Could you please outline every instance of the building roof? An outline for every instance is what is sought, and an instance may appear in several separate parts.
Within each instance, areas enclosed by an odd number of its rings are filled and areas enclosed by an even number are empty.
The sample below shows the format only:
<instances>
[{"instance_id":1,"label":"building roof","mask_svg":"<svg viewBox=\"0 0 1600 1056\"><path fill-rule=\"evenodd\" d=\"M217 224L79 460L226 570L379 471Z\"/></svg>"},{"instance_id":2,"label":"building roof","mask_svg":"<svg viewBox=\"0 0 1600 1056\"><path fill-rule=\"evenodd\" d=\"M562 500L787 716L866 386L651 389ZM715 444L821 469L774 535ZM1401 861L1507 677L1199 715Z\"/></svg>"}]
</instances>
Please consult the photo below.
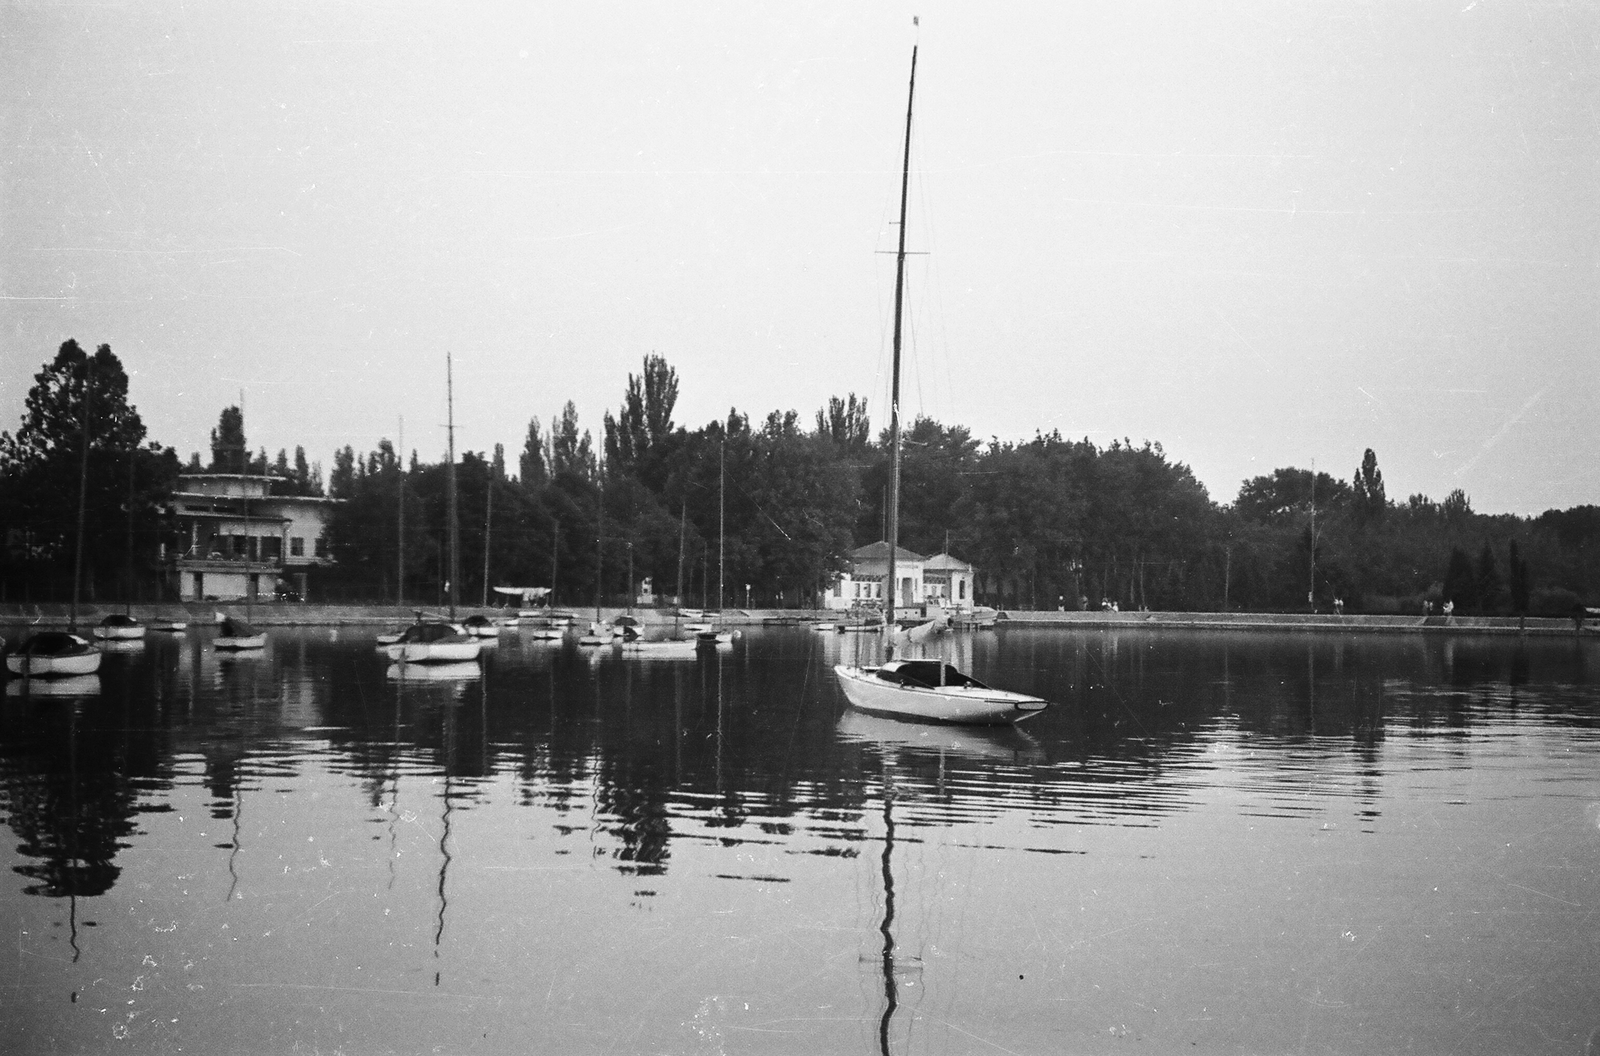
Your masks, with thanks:
<instances>
[{"instance_id":1,"label":"building roof","mask_svg":"<svg viewBox=\"0 0 1600 1056\"><path fill-rule=\"evenodd\" d=\"M925 571L973 572L973 565L947 553L941 553L925 559Z\"/></svg>"},{"instance_id":2,"label":"building roof","mask_svg":"<svg viewBox=\"0 0 1600 1056\"><path fill-rule=\"evenodd\" d=\"M202 492L174 491L171 498L178 499L209 502L226 502L260 504L285 503L338 504L345 500L320 496L278 495L270 494L255 496L220 494Z\"/></svg>"},{"instance_id":3,"label":"building roof","mask_svg":"<svg viewBox=\"0 0 1600 1056\"><path fill-rule=\"evenodd\" d=\"M187 471L180 473L180 479L221 479L225 480L232 479L259 481L268 481L285 479L268 474L245 474L214 472L192 472Z\"/></svg>"},{"instance_id":4,"label":"building roof","mask_svg":"<svg viewBox=\"0 0 1600 1056\"><path fill-rule=\"evenodd\" d=\"M881 540L856 549L851 554L851 559L854 564L887 563L889 556L889 543ZM895 547L895 562L922 562L926 560L923 556L902 547Z\"/></svg>"}]
</instances>

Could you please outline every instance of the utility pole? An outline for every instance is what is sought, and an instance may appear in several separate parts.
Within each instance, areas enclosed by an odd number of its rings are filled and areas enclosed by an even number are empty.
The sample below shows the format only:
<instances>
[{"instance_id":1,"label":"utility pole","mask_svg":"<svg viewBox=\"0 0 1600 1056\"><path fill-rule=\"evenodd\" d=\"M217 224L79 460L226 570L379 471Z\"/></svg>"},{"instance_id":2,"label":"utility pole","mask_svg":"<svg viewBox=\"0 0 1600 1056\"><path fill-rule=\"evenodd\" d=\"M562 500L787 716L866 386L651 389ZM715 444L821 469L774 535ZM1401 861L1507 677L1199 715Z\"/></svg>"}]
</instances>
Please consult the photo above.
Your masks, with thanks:
<instances>
[{"instance_id":1,"label":"utility pole","mask_svg":"<svg viewBox=\"0 0 1600 1056\"><path fill-rule=\"evenodd\" d=\"M1310 557L1309 566L1310 572L1308 586L1308 605L1313 613L1315 612L1314 592L1315 584L1316 511L1315 498L1316 475L1314 458L1311 462L1310 521Z\"/></svg>"}]
</instances>

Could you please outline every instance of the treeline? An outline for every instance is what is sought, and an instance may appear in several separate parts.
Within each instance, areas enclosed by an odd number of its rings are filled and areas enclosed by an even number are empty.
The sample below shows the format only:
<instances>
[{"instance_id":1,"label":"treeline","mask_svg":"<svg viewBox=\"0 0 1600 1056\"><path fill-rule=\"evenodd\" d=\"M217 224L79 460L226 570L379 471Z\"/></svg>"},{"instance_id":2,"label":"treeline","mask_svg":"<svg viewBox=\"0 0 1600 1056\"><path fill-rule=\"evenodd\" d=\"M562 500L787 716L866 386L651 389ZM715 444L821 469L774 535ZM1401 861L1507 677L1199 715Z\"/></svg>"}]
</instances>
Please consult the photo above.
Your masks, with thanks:
<instances>
[{"instance_id":1,"label":"treeline","mask_svg":"<svg viewBox=\"0 0 1600 1056\"><path fill-rule=\"evenodd\" d=\"M320 571L316 590L324 600L441 602L453 584L465 604L493 600L493 585L553 586L559 605L621 604L649 578L656 596L707 606L815 606L854 547L883 538L889 469L887 429L874 434L866 403L852 394L831 400L807 422L795 411L774 411L758 421L738 411L690 430L674 421L680 379L663 358L650 355L593 441L570 401L548 424L532 418L512 465L503 448L462 454L455 469L459 558L450 563L448 466L400 451L386 438L368 453L336 451L324 487L337 500L328 533L335 564ZM965 427L919 418L903 430L900 545L925 554L947 551L976 566L978 601L1006 608L1099 607L1218 610L1421 612L1451 602L1457 612L1560 614L1600 594L1600 508L1585 506L1529 517L1475 514L1465 494L1389 500L1375 454L1368 450L1349 480L1288 466L1245 482L1230 504L1215 503L1189 470L1155 443L1114 442L1107 447L1050 433L1023 442L978 442ZM146 442L119 363L104 345L92 360L70 341L37 378L18 435L0 434L0 516L8 543L0 582L61 585L71 559L71 525L82 442L83 377L90 377L90 581L114 580L118 527L130 507L142 539L161 537L163 499L175 486L179 463L172 451ZM189 469L270 474L279 493L321 494L324 473L303 451L250 454L239 408L229 407L212 430L210 463L191 455ZM135 471L131 508L124 477Z\"/></svg>"}]
</instances>

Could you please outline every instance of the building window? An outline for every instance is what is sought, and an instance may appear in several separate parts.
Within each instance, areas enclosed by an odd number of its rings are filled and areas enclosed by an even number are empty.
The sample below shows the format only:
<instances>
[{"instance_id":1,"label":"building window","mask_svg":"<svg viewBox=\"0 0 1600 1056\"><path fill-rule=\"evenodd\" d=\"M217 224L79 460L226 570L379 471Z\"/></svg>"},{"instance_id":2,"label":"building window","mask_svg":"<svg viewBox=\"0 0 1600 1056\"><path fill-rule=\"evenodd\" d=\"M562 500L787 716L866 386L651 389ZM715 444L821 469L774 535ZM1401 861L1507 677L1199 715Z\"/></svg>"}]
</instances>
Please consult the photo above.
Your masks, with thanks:
<instances>
[{"instance_id":1,"label":"building window","mask_svg":"<svg viewBox=\"0 0 1600 1056\"><path fill-rule=\"evenodd\" d=\"M290 542L290 554L294 557L304 557L304 539L301 537L291 537Z\"/></svg>"},{"instance_id":2,"label":"building window","mask_svg":"<svg viewBox=\"0 0 1600 1056\"><path fill-rule=\"evenodd\" d=\"M843 595L843 577L834 580L833 595L836 598L841 598Z\"/></svg>"},{"instance_id":3,"label":"building window","mask_svg":"<svg viewBox=\"0 0 1600 1056\"><path fill-rule=\"evenodd\" d=\"M261 551L262 561L275 562L281 560L282 554L282 538L277 536L262 537L261 544Z\"/></svg>"},{"instance_id":4,"label":"building window","mask_svg":"<svg viewBox=\"0 0 1600 1056\"><path fill-rule=\"evenodd\" d=\"M315 550L315 557L324 559L327 555L327 544L326 537L319 535L315 540L314 546Z\"/></svg>"}]
</instances>

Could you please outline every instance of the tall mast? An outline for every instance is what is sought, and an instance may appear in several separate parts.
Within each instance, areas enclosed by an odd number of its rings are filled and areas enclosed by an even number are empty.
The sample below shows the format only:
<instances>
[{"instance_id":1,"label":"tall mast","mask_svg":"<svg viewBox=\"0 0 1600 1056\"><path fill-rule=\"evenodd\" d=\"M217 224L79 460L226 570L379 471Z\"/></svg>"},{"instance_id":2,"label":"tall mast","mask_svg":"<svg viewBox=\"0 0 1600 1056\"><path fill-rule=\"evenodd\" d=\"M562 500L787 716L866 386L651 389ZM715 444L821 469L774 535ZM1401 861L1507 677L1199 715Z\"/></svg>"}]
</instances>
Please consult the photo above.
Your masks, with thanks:
<instances>
[{"instance_id":1,"label":"tall mast","mask_svg":"<svg viewBox=\"0 0 1600 1056\"><path fill-rule=\"evenodd\" d=\"M725 523L724 519L725 507L725 457L726 433L719 450L719 553L718 576L718 600L716 611L720 613L724 607L724 568L725 546Z\"/></svg>"},{"instance_id":2,"label":"tall mast","mask_svg":"<svg viewBox=\"0 0 1600 1056\"><path fill-rule=\"evenodd\" d=\"M604 493L604 465L600 466L598 513L597 517L598 527L596 542L597 564L597 575L595 593L595 623L600 624L603 598L603 563L605 528Z\"/></svg>"},{"instance_id":3,"label":"tall mast","mask_svg":"<svg viewBox=\"0 0 1600 1056\"><path fill-rule=\"evenodd\" d=\"M481 605L487 608L489 587L491 530L492 518L492 501L494 477L491 464L491 469L486 487L486 517L484 533L484 549L482 599Z\"/></svg>"},{"instance_id":4,"label":"tall mast","mask_svg":"<svg viewBox=\"0 0 1600 1056\"><path fill-rule=\"evenodd\" d=\"M902 174L902 194L900 206L894 313L893 348L893 365L890 414L891 472L887 514L888 524L888 569L885 659L893 659L896 595L898 589L896 559L898 544L898 526L901 453L899 415L902 338L902 314L906 245L906 222L909 179L909 163L917 49L914 44L909 86Z\"/></svg>"},{"instance_id":5,"label":"tall mast","mask_svg":"<svg viewBox=\"0 0 1600 1056\"><path fill-rule=\"evenodd\" d=\"M125 580L124 589L125 615L131 616L131 600L133 591L134 503L134 476L137 447L130 449L128 460L127 521L127 544L125 558Z\"/></svg>"},{"instance_id":6,"label":"tall mast","mask_svg":"<svg viewBox=\"0 0 1600 1056\"><path fill-rule=\"evenodd\" d=\"M453 371L451 357L447 352L447 403L448 469L447 473L448 487L448 520L450 557L449 562L449 613L451 620L455 618L459 592L458 546L459 540L457 509L455 454L453 434Z\"/></svg>"},{"instance_id":7,"label":"tall mast","mask_svg":"<svg viewBox=\"0 0 1600 1056\"><path fill-rule=\"evenodd\" d=\"M397 606L404 606L405 556L405 476L403 415L399 417L397 462L398 474L397 501Z\"/></svg>"},{"instance_id":8,"label":"tall mast","mask_svg":"<svg viewBox=\"0 0 1600 1056\"><path fill-rule=\"evenodd\" d=\"M81 581L83 544L90 437L90 405L92 390L92 360L86 353L83 370L83 379L80 478L78 496L72 605L70 610L69 631L76 632Z\"/></svg>"}]
</instances>

